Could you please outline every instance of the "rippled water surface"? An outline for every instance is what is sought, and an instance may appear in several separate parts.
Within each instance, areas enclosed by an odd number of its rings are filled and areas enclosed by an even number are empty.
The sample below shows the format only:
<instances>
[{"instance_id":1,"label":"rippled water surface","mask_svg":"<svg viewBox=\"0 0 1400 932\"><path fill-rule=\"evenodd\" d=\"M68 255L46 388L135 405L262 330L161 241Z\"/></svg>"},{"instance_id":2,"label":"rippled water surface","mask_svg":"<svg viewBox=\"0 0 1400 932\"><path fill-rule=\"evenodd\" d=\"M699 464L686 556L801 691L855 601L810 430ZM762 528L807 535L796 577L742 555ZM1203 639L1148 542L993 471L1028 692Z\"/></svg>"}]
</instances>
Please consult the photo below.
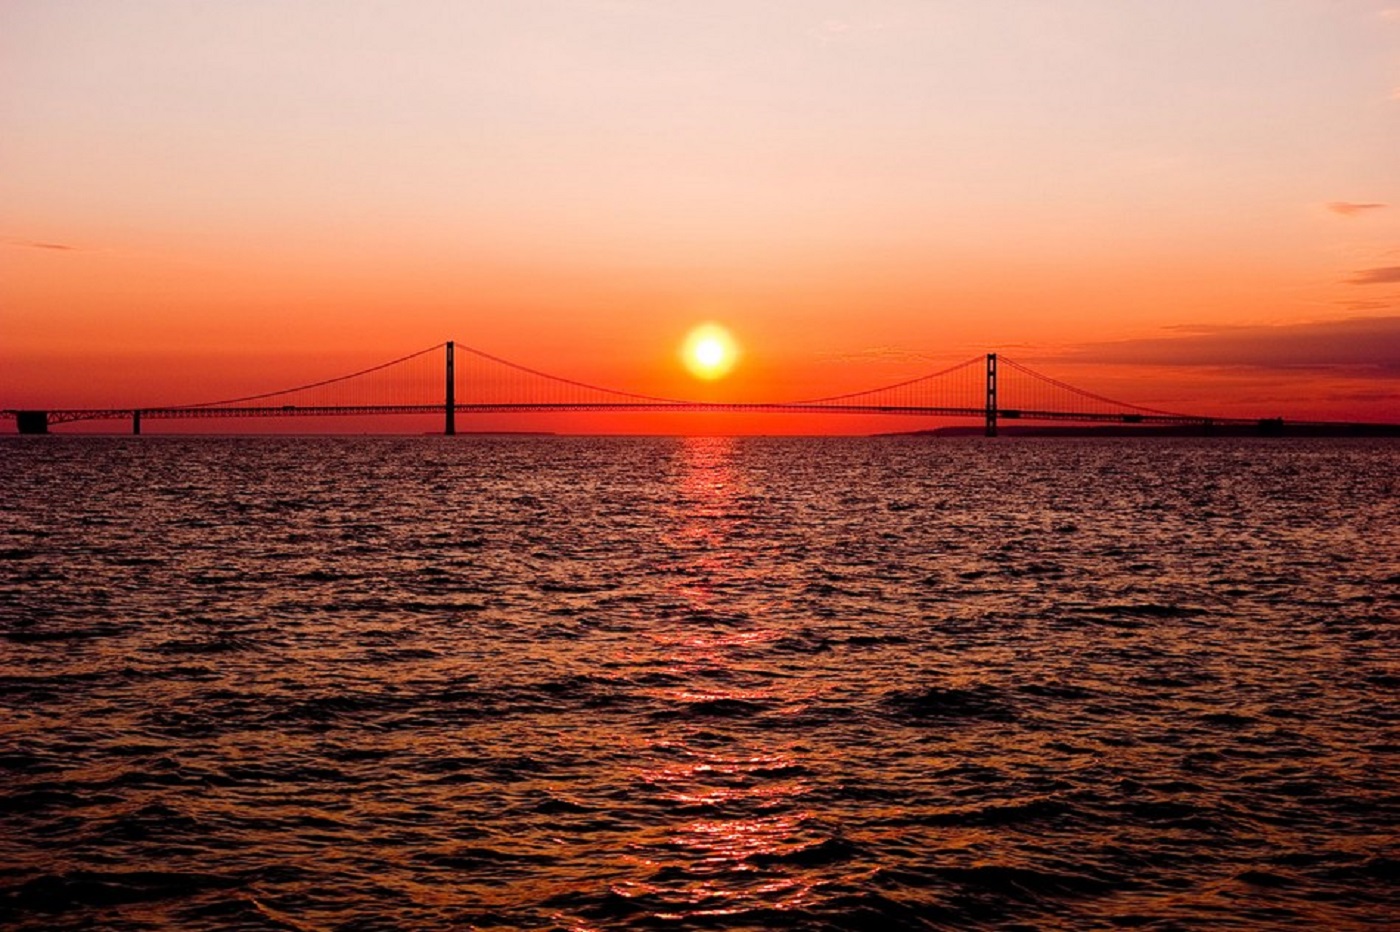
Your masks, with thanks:
<instances>
[{"instance_id":1,"label":"rippled water surface","mask_svg":"<svg viewBox=\"0 0 1400 932\"><path fill-rule=\"evenodd\" d=\"M1360 928L1398 921L1400 448L1394 442L449 438L335 439L24 438L0 442L0 921L18 929L569 929Z\"/></svg>"}]
</instances>

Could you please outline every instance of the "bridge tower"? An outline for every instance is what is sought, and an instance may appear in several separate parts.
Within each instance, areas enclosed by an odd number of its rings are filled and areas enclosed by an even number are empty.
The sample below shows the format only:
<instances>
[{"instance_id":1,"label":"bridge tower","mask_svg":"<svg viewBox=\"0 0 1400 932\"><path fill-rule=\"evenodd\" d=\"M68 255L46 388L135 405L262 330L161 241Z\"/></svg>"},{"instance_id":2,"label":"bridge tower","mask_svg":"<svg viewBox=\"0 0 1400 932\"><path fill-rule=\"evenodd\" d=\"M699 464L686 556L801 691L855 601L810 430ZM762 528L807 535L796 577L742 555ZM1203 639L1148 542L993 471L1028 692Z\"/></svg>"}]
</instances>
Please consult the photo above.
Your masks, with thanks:
<instances>
[{"instance_id":1,"label":"bridge tower","mask_svg":"<svg viewBox=\"0 0 1400 932\"><path fill-rule=\"evenodd\" d=\"M17 427L20 434L39 435L49 433L48 411L39 410L23 410L16 412Z\"/></svg>"},{"instance_id":2,"label":"bridge tower","mask_svg":"<svg viewBox=\"0 0 1400 932\"><path fill-rule=\"evenodd\" d=\"M445 345L446 349L446 374L445 427L444 432L446 436L454 436L456 432L455 427L455 410L456 406L455 389L455 378L454 341L447 341Z\"/></svg>"},{"instance_id":3,"label":"bridge tower","mask_svg":"<svg viewBox=\"0 0 1400 932\"><path fill-rule=\"evenodd\" d=\"M986 357L986 395L985 418L985 437L994 437L998 436L997 365L997 353L988 353Z\"/></svg>"}]
</instances>

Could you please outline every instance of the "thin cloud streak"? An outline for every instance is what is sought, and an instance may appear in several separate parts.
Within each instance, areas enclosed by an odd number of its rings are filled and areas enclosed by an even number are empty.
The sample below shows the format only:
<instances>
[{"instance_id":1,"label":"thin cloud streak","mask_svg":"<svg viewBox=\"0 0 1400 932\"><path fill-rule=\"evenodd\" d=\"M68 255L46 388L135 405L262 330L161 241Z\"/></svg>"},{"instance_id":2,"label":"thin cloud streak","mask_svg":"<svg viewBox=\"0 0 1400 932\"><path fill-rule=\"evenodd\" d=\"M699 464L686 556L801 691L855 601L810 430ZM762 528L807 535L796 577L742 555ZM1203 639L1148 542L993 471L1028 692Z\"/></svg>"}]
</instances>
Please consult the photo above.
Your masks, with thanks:
<instances>
[{"instance_id":1,"label":"thin cloud streak","mask_svg":"<svg viewBox=\"0 0 1400 932\"><path fill-rule=\"evenodd\" d=\"M837 351L818 354L821 358L834 362L860 362L878 360L907 361L912 360L934 362L942 358L891 346L874 346L852 351Z\"/></svg>"},{"instance_id":2,"label":"thin cloud streak","mask_svg":"<svg viewBox=\"0 0 1400 932\"><path fill-rule=\"evenodd\" d=\"M1389 206L1383 203L1360 203L1337 201L1326 205L1328 210L1341 216L1354 216L1366 212L1381 209Z\"/></svg>"},{"instance_id":3,"label":"thin cloud streak","mask_svg":"<svg viewBox=\"0 0 1400 932\"><path fill-rule=\"evenodd\" d=\"M28 248L55 251L77 251L78 247L64 243L36 241L16 239L6 239L4 244L18 248Z\"/></svg>"},{"instance_id":4,"label":"thin cloud streak","mask_svg":"<svg viewBox=\"0 0 1400 932\"><path fill-rule=\"evenodd\" d=\"M1358 317L1335 321L1271 326L1183 326L1174 328L1180 335L1112 342L1084 344L1059 358L1069 362L1126 364L1183 367L1222 367L1279 370L1322 369L1368 378L1400 378L1400 361L1393 349L1400 344L1400 315L1376 317Z\"/></svg>"},{"instance_id":5,"label":"thin cloud streak","mask_svg":"<svg viewBox=\"0 0 1400 932\"><path fill-rule=\"evenodd\" d=\"M1359 270L1347 279L1348 283L1357 285L1378 284L1389 284L1400 283L1400 266L1390 266Z\"/></svg>"}]
</instances>

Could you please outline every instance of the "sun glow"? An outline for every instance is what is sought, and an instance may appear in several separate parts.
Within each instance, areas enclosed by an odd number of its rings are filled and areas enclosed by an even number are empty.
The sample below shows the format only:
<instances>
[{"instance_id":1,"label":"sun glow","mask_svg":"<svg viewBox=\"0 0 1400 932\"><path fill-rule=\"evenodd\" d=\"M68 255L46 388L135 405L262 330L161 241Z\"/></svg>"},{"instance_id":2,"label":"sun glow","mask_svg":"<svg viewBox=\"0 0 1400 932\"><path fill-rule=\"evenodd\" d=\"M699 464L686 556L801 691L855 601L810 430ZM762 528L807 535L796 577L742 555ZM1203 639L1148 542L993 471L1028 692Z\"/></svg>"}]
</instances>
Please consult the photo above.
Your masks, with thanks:
<instances>
[{"instance_id":1,"label":"sun glow","mask_svg":"<svg viewBox=\"0 0 1400 932\"><path fill-rule=\"evenodd\" d=\"M737 344L726 329L716 323L706 323L696 327L689 332L681 348L681 359L688 371L697 378L711 380L722 378L732 370L739 356Z\"/></svg>"}]
</instances>

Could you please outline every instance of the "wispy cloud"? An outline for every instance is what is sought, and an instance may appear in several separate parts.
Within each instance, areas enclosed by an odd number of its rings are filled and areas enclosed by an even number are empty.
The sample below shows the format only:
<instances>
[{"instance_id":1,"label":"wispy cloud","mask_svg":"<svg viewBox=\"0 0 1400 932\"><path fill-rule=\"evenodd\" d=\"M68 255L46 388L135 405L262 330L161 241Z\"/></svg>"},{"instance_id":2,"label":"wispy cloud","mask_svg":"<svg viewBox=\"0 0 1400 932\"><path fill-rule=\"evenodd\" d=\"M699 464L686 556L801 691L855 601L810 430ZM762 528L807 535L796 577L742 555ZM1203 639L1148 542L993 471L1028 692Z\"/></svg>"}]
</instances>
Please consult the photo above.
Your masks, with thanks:
<instances>
[{"instance_id":1,"label":"wispy cloud","mask_svg":"<svg viewBox=\"0 0 1400 932\"><path fill-rule=\"evenodd\" d=\"M1239 329L1239 325L1206 324L1194 323L1167 325L1163 329L1177 333L1192 335L1221 333Z\"/></svg>"},{"instance_id":2,"label":"wispy cloud","mask_svg":"<svg viewBox=\"0 0 1400 932\"><path fill-rule=\"evenodd\" d=\"M1359 270L1347 279L1347 283L1360 285L1367 284L1389 284L1400 283L1400 266L1390 266Z\"/></svg>"},{"instance_id":3,"label":"wispy cloud","mask_svg":"<svg viewBox=\"0 0 1400 932\"><path fill-rule=\"evenodd\" d=\"M1385 208L1387 205L1383 203L1363 203L1337 201L1326 204L1327 209L1332 212L1344 216L1354 216L1361 213Z\"/></svg>"},{"instance_id":4,"label":"wispy cloud","mask_svg":"<svg viewBox=\"0 0 1400 932\"><path fill-rule=\"evenodd\" d=\"M833 361L845 362L879 360L891 360L900 361L913 360L934 361L936 357L892 346L873 346L851 351L842 351L826 353L823 357Z\"/></svg>"},{"instance_id":5,"label":"wispy cloud","mask_svg":"<svg viewBox=\"0 0 1400 932\"><path fill-rule=\"evenodd\" d=\"M26 248L56 251L75 251L79 248L69 244L54 242L36 241L13 238L6 238L0 241L5 245L17 248Z\"/></svg>"},{"instance_id":6,"label":"wispy cloud","mask_svg":"<svg viewBox=\"0 0 1400 932\"><path fill-rule=\"evenodd\" d=\"M1400 360L1393 349L1400 344L1400 315L1394 315L1286 325L1175 327L1171 336L1082 345L1060 358L1076 362L1177 366L1238 367L1283 370L1312 369L1340 370L1359 377L1400 378Z\"/></svg>"}]
</instances>

